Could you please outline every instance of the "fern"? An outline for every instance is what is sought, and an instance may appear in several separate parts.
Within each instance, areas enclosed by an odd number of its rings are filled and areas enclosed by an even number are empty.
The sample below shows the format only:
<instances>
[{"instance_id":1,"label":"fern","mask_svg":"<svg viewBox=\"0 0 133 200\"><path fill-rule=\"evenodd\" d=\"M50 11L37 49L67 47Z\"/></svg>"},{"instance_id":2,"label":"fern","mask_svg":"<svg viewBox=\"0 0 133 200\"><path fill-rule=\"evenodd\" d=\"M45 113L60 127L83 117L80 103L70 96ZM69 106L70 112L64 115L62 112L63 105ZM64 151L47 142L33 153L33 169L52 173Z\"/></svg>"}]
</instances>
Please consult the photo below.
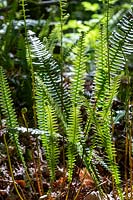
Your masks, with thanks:
<instances>
[{"instance_id":1,"label":"fern","mask_svg":"<svg viewBox=\"0 0 133 200\"><path fill-rule=\"evenodd\" d=\"M63 91L63 93L62 94L61 83L60 68L59 66L45 47L40 41L34 34L34 33L30 31L28 32L29 38L29 40L31 44L32 57L34 61L34 65L38 67L37 68L36 70L39 75L44 83L46 85L49 92L54 100L61 109L62 106L61 101L63 97L64 106L63 108L64 114L64 116L67 117L70 109L70 101L68 92L66 88L64 86Z\"/></svg>"},{"instance_id":2,"label":"fern","mask_svg":"<svg viewBox=\"0 0 133 200\"><path fill-rule=\"evenodd\" d=\"M46 104L45 108L46 114L46 125L44 133L42 136L42 142L44 147L46 151L46 155L49 169L50 169L50 174L52 182L55 178L55 169L57 165L59 154L59 150L57 140L58 142L58 133L57 135L58 129L57 124L57 120L54 113L53 109L48 105Z\"/></svg>"},{"instance_id":3,"label":"fern","mask_svg":"<svg viewBox=\"0 0 133 200\"><path fill-rule=\"evenodd\" d=\"M72 176L75 163L76 159L77 151L77 145L79 144L80 138L80 121L79 106L73 106L71 110L71 114L72 113L69 119L67 131L68 149L67 153L68 159L68 180L70 181L72 180Z\"/></svg>"},{"instance_id":4,"label":"fern","mask_svg":"<svg viewBox=\"0 0 133 200\"><path fill-rule=\"evenodd\" d=\"M81 95L84 88L84 81L86 80L84 80L86 69L86 64L85 47L85 36L83 32L77 44L77 46L75 50L73 51L76 51L76 55L75 59L73 63L74 67L73 69L73 73L70 89L71 100L73 104L79 104L81 101Z\"/></svg>"},{"instance_id":5,"label":"fern","mask_svg":"<svg viewBox=\"0 0 133 200\"><path fill-rule=\"evenodd\" d=\"M52 182L55 178L55 171L58 159L59 152L57 140L58 140L58 136L57 131L58 133L57 121L56 116L53 109L48 103L47 99L47 95L43 87L40 87L36 85L36 106L38 122L39 129L43 131L44 132L41 136L43 146L46 152L46 156L50 172L51 180Z\"/></svg>"},{"instance_id":6,"label":"fern","mask_svg":"<svg viewBox=\"0 0 133 200\"><path fill-rule=\"evenodd\" d=\"M72 176L75 160L75 159L77 152L77 145L79 145L81 135L80 134L80 125L81 119L80 115L81 97L81 92L83 91L84 81L83 77L84 78L86 67L85 47L84 42L84 34L82 34L79 41L77 45L76 52L77 55L76 55L74 63L73 76L70 88L70 93L72 104L72 106L69 119L68 122L67 134L68 144L68 178L70 182L72 180Z\"/></svg>"},{"instance_id":7,"label":"fern","mask_svg":"<svg viewBox=\"0 0 133 200\"><path fill-rule=\"evenodd\" d=\"M97 58L96 62L97 68L94 80L95 90L94 88L94 93L96 105L100 107L104 102L104 98L106 95L106 93L109 89L109 81L107 61L107 36L105 31L105 27L104 24L101 24L100 30L100 34L99 41L97 45L98 49L96 53Z\"/></svg>"},{"instance_id":8,"label":"fern","mask_svg":"<svg viewBox=\"0 0 133 200\"><path fill-rule=\"evenodd\" d=\"M11 98L11 94L7 80L4 72L2 67L0 65L0 104L3 115L6 117L6 123L8 132L11 140L14 144L17 149L18 153L18 154L20 157L24 166L25 167L26 167L22 151L19 141L19 134L17 130L15 129L19 126L18 125L17 119L15 111L13 107L12 99Z\"/></svg>"},{"instance_id":9,"label":"fern","mask_svg":"<svg viewBox=\"0 0 133 200\"><path fill-rule=\"evenodd\" d=\"M62 26L65 20L66 12L67 3L67 0L59 0L60 8L60 18L62 19L60 19Z\"/></svg>"},{"instance_id":10,"label":"fern","mask_svg":"<svg viewBox=\"0 0 133 200\"><path fill-rule=\"evenodd\" d=\"M133 47L132 43L133 39L132 40L133 26L133 22L132 11L129 11L120 21L118 24L118 26L117 30L115 30L110 38L110 58L111 74L112 78L117 74L121 72L125 65L126 61L126 54L131 54L133 51Z\"/></svg>"},{"instance_id":11,"label":"fern","mask_svg":"<svg viewBox=\"0 0 133 200\"><path fill-rule=\"evenodd\" d=\"M96 143L99 142L99 146L104 146L107 157L107 162L110 170L113 176L120 198L123 199L122 192L120 188L120 177L118 168L115 162L115 148L112 142L112 139L110 134L111 114L111 108L113 99L117 94L120 82L121 73L125 65L126 61L126 53L131 54L132 50L132 45L130 44L132 40L132 35L131 37L133 23L132 19L130 11L128 14L123 17L119 24L118 28L113 33L109 40L105 30L108 26L103 24L101 27L100 34L99 49L97 55L97 66L95 78L94 83L95 81L94 91L94 95L91 101L92 102L93 110L91 111L93 114L93 119L90 121L95 124L96 139ZM129 46L129 50L125 47L128 45ZM90 128L90 123L89 126Z\"/></svg>"}]
</instances>

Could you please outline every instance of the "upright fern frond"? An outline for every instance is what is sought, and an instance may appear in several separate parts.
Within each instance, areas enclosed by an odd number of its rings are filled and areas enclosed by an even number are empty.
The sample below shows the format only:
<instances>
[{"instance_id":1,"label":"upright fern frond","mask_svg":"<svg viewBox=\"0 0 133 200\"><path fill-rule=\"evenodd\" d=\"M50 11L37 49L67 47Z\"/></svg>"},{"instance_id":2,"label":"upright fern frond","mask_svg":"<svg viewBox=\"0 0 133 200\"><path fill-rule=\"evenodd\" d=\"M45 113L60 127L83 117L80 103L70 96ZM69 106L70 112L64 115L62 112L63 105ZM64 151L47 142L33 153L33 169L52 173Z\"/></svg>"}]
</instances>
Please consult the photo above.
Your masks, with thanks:
<instances>
[{"instance_id":1,"label":"upright fern frond","mask_svg":"<svg viewBox=\"0 0 133 200\"><path fill-rule=\"evenodd\" d=\"M64 59L63 44L63 26L66 20L65 21L66 15L66 10L67 0L59 0L60 10L60 32L61 30L60 39L60 47L61 45L60 54L60 69L61 85L61 100L62 110L63 112L63 108L65 103L63 97L63 73L64 63Z\"/></svg>"},{"instance_id":2,"label":"upright fern frond","mask_svg":"<svg viewBox=\"0 0 133 200\"><path fill-rule=\"evenodd\" d=\"M95 78L95 100L98 106L99 101L101 103L100 104L104 102L104 98L109 89L109 84L113 84L114 78L115 76L120 75L126 63L126 54L131 54L133 50L132 40L133 26L132 12L128 12L120 21L117 28L110 37L109 40L109 48L106 44L107 38L103 25L101 26L100 35L100 39L99 44L98 42L99 48L97 54L97 68ZM110 70L110 75L108 75L108 67ZM109 49L108 51L107 46ZM109 54L108 53L109 50Z\"/></svg>"},{"instance_id":3,"label":"upright fern frond","mask_svg":"<svg viewBox=\"0 0 133 200\"><path fill-rule=\"evenodd\" d=\"M60 13L61 23L64 23L65 18L66 14L67 0L61 0L59 1L60 5Z\"/></svg>"},{"instance_id":4,"label":"upright fern frond","mask_svg":"<svg viewBox=\"0 0 133 200\"><path fill-rule=\"evenodd\" d=\"M104 98L106 95L106 93L109 89L109 78L108 73L107 50L107 40L106 29L104 24L101 24L100 31L100 35L99 40L97 46L96 64L97 66L96 72L94 80L95 89L94 90L95 101L97 106L100 107L104 102Z\"/></svg>"},{"instance_id":5,"label":"upright fern frond","mask_svg":"<svg viewBox=\"0 0 133 200\"><path fill-rule=\"evenodd\" d=\"M37 113L38 125L40 130L43 131L43 134L41 134L41 138L43 146L46 152L46 157L48 165L50 172L51 181L53 181L55 178L55 171L58 160L59 153L58 142L58 136L57 131L58 133L57 121L56 116L53 109L48 103L47 99L47 95L42 87L36 87L36 105Z\"/></svg>"},{"instance_id":6,"label":"upright fern frond","mask_svg":"<svg viewBox=\"0 0 133 200\"><path fill-rule=\"evenodd\" d=\"M70 182L72 179L72 175L75 162L75 158L77 153L77 145L79 145L81 135L80 132L80 125L81 119L80 114L81 98L81 94L83 90L84 83L84 79L86 67L85 47L84 42L84 34L82 34L77 45L76 51L76 55L74 63L73 76L70 88L70 94L72 103L72 107L70 112L70 116L68 122L67 134L68 144L68 153L67 151L68 157L68 178Z\"/></svg>"},{"instance_id":7,"label":"upright fern frond","mask_svg":"<svg viewBox=\"0 0 133 200\"><path fill-rule=\"evenodd\" d=\"M22 9L22 13L24 21L25 34L27 35L27 31L26 20L26 7L27 3L25 2L28 0L19 0L19 4L21 5Z\"/></svg>"},{"instance_id":8,"label":"upright fern frond","mask_svg":"<svg viewBox=\"0 0 133 200\"><path fill-rule=\"evenodd\" d=\"M76 159L77 151L77 145L79 145L80 139L80 121L81 123L80 117L79 106L76 106L74 104L71 110L71 115L69 119L67 131L68 148L67 154L68 160L68 180L71 181L72 179L73 171Z\"/></svg>"},{"instance_id":9,"label":"upright fern frond","mask_svg":"<svg viewBox=\"0 0 133 200\"><path fill-rule=\"evenodd\" d=\"M48 165L50 172L51 180L53 181L55 178L55 170L57 166L59 154L58 139L58 131L57 120L53 110L52 107L47 104L46 104L45 108L46 116L46 125L44 133L42 136L42 142L46 150L46 154ZM47 135L44 135L45 134Z\"/></svg>"},{"instance_id":10,"label":"upright fern frond","mask_svg":"<svg viewBox=\"0 0 133 200\"><path fill-rule=\"evenodd\" d=\"M38 75L42 80L46 86L48 90L55 102L60 108L62 107L61 103L62 97L63 99L64 105L63 109L65 118L68 115L70 107L70 101L68 92L66 88L64 87L62 92L61 85L61 83L60 68L56 61L53 58L46 48L35 35L33 32L29 31L28 33L29 37L29 40L31 44L31 48L32 56L34 62L33 63L36 67L35 71L39 74Z\"/></svg>"},{"instance_id":11,"label":"upright fern frond","mask_svg":"<svg viewBox=\"0 0 133 200\"><path fill-rule=\"evenodd\" d=\"M11 98L11 94L7 80L4 72L1 66L0 67L0 106L3 114L6 118L7 131L8 131L11 141L13 142L18 152L18 154L20 157L25 167L25 163L23 155L19 141L19 134L17 130L15 129L19 126L18 125L17 119L15 111L13 107L12 99Z\"/></svg>"},{"instance_id":12,"label":"upright fern frond","mask_svg":"<svg viewBox=\"0 0 133 200\"><path fill-rule=\"evenodd\" d=\"M85 54L85 36L83 32L79 40L75 49L76 53L76 55L75 59L73 63L73 73L70 89L70 93L71 99L73 104L79 104L81 101L81 94L84 89L84 81L86 69L86 59L87 61Z\"/></svg>"},{"instance_id":13,"label":"upright fern frond","mask_svg":"<svg viewBox=\"0 0 133 200\"><path fill-rule=\"evenodd\" d=\"M38 126L41 131L43 131L43 134L41 134L42 143L44 148L46 152L46 157L48 165L50 172L51 181L53 181L55 178L55 171L58 160L59 153L58 142L58 126L57 119L58 111L56 116L54 109L52 107L52 103L48 92L43 83L39 78L40 77L36 77L36 109L38 122Z\"/></svg>"}]
</instances>

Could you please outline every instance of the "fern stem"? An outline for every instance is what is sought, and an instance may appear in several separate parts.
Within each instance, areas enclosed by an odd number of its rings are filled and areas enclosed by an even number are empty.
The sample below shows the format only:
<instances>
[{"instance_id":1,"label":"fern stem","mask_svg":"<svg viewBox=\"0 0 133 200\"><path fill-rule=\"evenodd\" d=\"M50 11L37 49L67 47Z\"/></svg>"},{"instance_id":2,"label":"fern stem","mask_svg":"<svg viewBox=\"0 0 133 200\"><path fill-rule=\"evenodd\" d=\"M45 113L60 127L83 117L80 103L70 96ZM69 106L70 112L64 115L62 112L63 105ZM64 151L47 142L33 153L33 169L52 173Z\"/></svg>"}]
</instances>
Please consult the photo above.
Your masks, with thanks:
<instances>
[{"instance_id":1,"label":"fern stem","mask_svg":"<svg viewBox=\"0 0 133 200\"><path fill-rule=\"evenodd\" d=\"M106 22L107 26L106 24L106 29L107 33L106 31L107 37L107 63L108 71L108 75L109 87L110 85L110 65L109 58L110 54L109 49L109 0L107 0L107 11L106 16L107 14L106 18Z\"/></svg>"},{"instance_id":2,"label":"fern stem","mask_svg":"<svg viewBox=\"0 0 133 200\"><path fill-rule=\"evenodd\" d=\"M68 187L67 195L66 196L65 200L68 200L70 189L71 182L69 182Z\"/></svg>"},{"instance_id":3,"label":"fern stem","mask_svg":"<svg viewBox=\"0 0 133 200\"><path fill-rule=\"evenodd\" d=\"M129 166L130 186L131 189L130 194L131 194L130 196L130 200L132 200L133 195L132 192L133 188L132 190L132 158L131 160L132 154L132 132L131 125L132 127L131 123L132 124L129 114L130 115L129 107L130 105L130 79L128 67L126 64L125 75L126 73L127 83L126 98L126 102L125 100L126 106L126 124L127 134L128 144L128 148L127 146L128 150L127 149L128 153L129 161ZM129 198L128 195L128 184L126 184L126 196L127 200ZM128 160L127 161L128 163ZM128 177L127 178L128 180Z\"/></svg>"},{"instance_id":4,"label":"fern stem","mask_svg":"<svg viewBox=\"0 0 133 200\"><path fill-rule=\"evenodd\" d=\"M128 200L128 182L127 169L127 164L128 158L127 160L128 150L128 134L127 129L126 127L126 131L125 142L125 160L124 164L125 172L125 192L126 194L125 199Z\"/></svg>"},{"instance_id":5,"label":"fern stem","mask_svg":"<svg viewBox=\"0 0 133 200\"><path fill-rule=\"evenodd\" d=\"M60 53L61 59L60 68L61 82L61 98L62 112L64 108L63 91L63 69L64 65L63 56L63 26L64 22L63 19L63 2L64 1L60 0L60 25L61 29L60 40L61 47L60 48Z\"/></svg>"},{"instance_id":6,"label":"fern stem","mask_svg":"<svg viewBox=\"0 0 133 200\"><path fill-rule=\"evenodd\" d=\"M62 4L62 0L60 0L60 24L61 30L60 41L61 45L60 49L61 47L60 52L61 59L60 68L61 84L61 108L62 112L64 110L64 106L63 93L63 69L64 65L63 56L63 19ZM63 150L62 148L63 157L64 175L65 177L65 134L63 130L63 145L62 143Z\"/></svg>"},{"instance_id":7,"label":"fern stem","mask_svg":"<svg viewBox=\"0 0 133 200\"><path fill-rule=\"evenodd\" d=\"M130 81L128 68L127 64L125 70L125 74L127 81L126 91L125 98L125 106L126 106L125 108L126 112L125 121L126 121L125 125L126 135L125 150L125 177L126 187L125 185L126 191L126 200L128 199L128 171L127 167L128 161L128 155L129 157L129 168L131 164L132 166L131 161L131 157L130 157L132 153L131 150L130 144L131 140L130 129L130 120L129 113L130 97ZM132 170L130 167L130 173L129 171L130 177L131 179L132 177Z\"/></svg>"},{"instance_id":8,"label":"fern stem","mask_svg":"<svg viewBox=\"0 0 133 200\"><path fill-rule=\"evenodd\" d=\"M20 200L24 200L20 193L19 192L17 187L16 184L13 173L11 161L9 152L8 147L6 140L5 133L4 135L4 142L6 149L8 161L11 175L13 181L14 187L20 199Z\"/></svg>"}]
</instances>

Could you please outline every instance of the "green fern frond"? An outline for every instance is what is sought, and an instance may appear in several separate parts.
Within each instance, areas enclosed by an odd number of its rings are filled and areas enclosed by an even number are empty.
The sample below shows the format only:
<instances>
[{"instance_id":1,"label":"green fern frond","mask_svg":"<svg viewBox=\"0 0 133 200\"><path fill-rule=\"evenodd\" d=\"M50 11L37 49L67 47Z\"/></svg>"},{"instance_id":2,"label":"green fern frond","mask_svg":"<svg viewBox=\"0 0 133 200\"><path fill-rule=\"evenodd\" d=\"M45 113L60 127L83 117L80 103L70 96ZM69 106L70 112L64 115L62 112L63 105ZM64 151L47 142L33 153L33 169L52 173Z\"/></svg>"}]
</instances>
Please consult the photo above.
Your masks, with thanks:
<instances>
[{"instance_id":1,"label":"green fern frond","mask_svg":"<svg viewBox=\"0 0 133 200\"><path fill-rule=\"evenodd\" d=\"M39 117L38 118L38 124L40 128L41 130L41 126L39 124L43 124L44 122L45 115L44 110L44 102L48 102L50 106L51 105L55 110L55 112L60 122L61 127L63 128L65 132L67 125L63 114L60 107L59 108L57 104L56 104L54 100L50 94L47 88L43 82L40 78L39 76L35 75L35 81L36 97L36 112ZM43 131L43 126L42 129Z\"/></svg>"},{"instance_id":2,"label":"green fern frond","mask_svg":"<svg viewBox=\"0 0 133 200\"><path fill-rule=\"evenodd\" d=\"M0 104L3 115L6 117L6 122L7 130L9 134L11 140L14 144L23 163L25 167L26 167L22 151L19 141L19 134L17 130L16 129L18 126L17 118L16 116L15 109L13 107L13 103L12 101L10 89L7 81L6 76L4 72L2 67L0 65Z\"/></svg>"},{"instance_id":3,"label":"green fern frond","mask_svg":"<svg viewBox=\"0 0 133 200\"><path fill-rule=\"evenodd\" d=\"M41 136L43 146L46 152L46 157L48 165L48 166L50 173L51 180L52 182L55 178L55 170L57 166L59 154L58 139L58 133L57 135L58 130L57 125L57 121L53 110L50 106L45 104L45 111L44 109L45 115L45 120L43 124L43 128L44 133ZM42 124L41 123L40 128L42 128Z\"/></svg>"},{"instance_id":4,"label":"green fern frond","mask_svg":"<svg viewBox=\"0 0 133 200\"><path fill-rule=\"evenodd\" d=\"M91 102L90 102L85 98L83 96L83 100L81 101L83 101L83 105L86 110L87 115L87 119L86 124L84 130L85 136L89 137L88 136L88 134L91 128L91 124L92 125L94 121L93 120L95 112L95 110L92 105Z\"/></svg>"},{"instance_id":5,"label":"green fern frond","mask_svg":"<svg viewBox=\"0 0 133 200\"><path fill-rule=\"evenodd\" d=\"M107 113L110 112L112 105L114 99L117 95L120 84L121 75L119 75L115 77L114 78L111 82L110 87L110 89L108 93L106 93L106 97L104 106L103 107L103 111L102 113L104 118L107 118L105 117L109 114Z\"/></svg>"},{"instance_id":6,"label":"green fern frond","mask_svg":"<svg viewBox=\"0 0 133 200\"><path fill-rule=\"evenodd\" d=\"M43 134L41 134L42 143L44 148L46 152L46 157L50 174L51 180L52 182L55 178L55 171L58 160L59 153L58 142L58 134L57 118L55 112L52 107L52 106L49 105L50 99L50 97L47 90L44 86L44 85L39 78L40 77L36 77L36 109L38 122L38 126L41 131L43 131Z\"/></svg>"},{"instance_id":7,"label":"green fern frond","mask_svg":"<svg viewBox=\"0 0 133 200\"><path fill-rule=\"evenodd\" d=\"M42 136L42 141L43 145L46 150L46 154L48 165L50 172L51 180L53 181L55 178L55 170L57 166L59 154L58 139L58 134L57 120L53 110L52 107L46 104L45 108L46 116L45 122L46 122L45 132L44 133ZM45 134L47 135L44 136L44 135Z\"/></svg>"},{"instance_id":8,"label":"green fern frond","mask_svg":"<svg viewBox=\"0 0 133 200\"><path fill-rule=\"evenodd\" d=\"M26 10L27 0L19 0L19 4L21 5L22 9L22 14L24 19L24 23L25 33L27 36L27 32L26 19Z\"/></svg>"},{"instance_id":9,"label":"green fern frond","mask_svg":"<svg viewBox=\"0 0 133 200\"><path fill-rule=\"evenodd\" d=\"M60 7L60 12L61 24L64 23L66 14L67 0L61 0L59 1Z\"/></svg>"},{"instance_id":10,"label":"green fern frond","mask_svg":"<svg viewBox=\"0 0 133 200\"><path fill-rule=\"evenodd\" d=\"M33 32L29 31L28 33L29 37L29 40L31 44L31 49L33 61L33 63L36 67L36 72L37 70L38 75L42 80L46 86L48 90L55 102L59 107L63 109L65 117L68 116L68 115L70 108L71 103L70 102L69 94L65 86L62 89L61 85L61 81L60 68L56 61L53 58L46 48L35 35ZM61 102L63 97L63 108Z\"/></svg>"},{"instance_id":11,"label":"green fern frond","mask_svg":"<svg viewBox=\"0 0 133 200\"><path fill-rule=\"evenodd\" d=\"M73 64L74 65L73 72L73 76L71 82L70 91L70 95L72 103L72 107L70 111L70 116L68 120L67 134L68 146L67 157L68 155L68 180L71 181L75 162L75 160L77 153L77 145L79 145L80 141L80 136L81 138L80 131L80 125L81 119L80 114L81 98L81 94L83 90L84 84L84 79L86 68L85 46L84 43L84 35L83 32L79 40L79 41L75 50L76 51L76 55L75 60Z\"/></svg>"},{"instance_id":12,"label":"green fern frond","mask_svg":"<svg viewBox=\"0 0 133 200\"><path fill-rule=\"evenodd\" d=\"M94 118L97 137L97 142L99 142L99 146L104 147L106 153L108 166L110 170L115 181L116 186L119 194L122 200L122 192L120 186L120 177L118 168L116 163L115 162L115 158L116 154L115 152L115 148L112 142L112 138L110 132L111 114L111 108L114 97L116 96L118 91L120 80L120 76L116 76L118 77L115 77L113 83L111 84L109 92L106 95L106 97L104 101L104 104L102 104L101 110L97 110Z\"/></svg>"},{"instance_id":13,"label":"green fern frond","mask_svg":"<svg viewBox=\"0 0 133 200\"><path fill-rule=\"evenodd\" d=\"M133 40L131 35L133 31L132 26L133 24L132 15L128 13L122 19L119 24L119 27L114 31L112 35L109 40L106 30L106 26L104 24L101 26L100 35L99 47L97 55L97 65L96 74L94 82L94 95L91 101L91 105L93 106L92 114L93 112L93 117L90 124L88 122L87 126L90 127L91 123L95 125L95 129L96 135L95 134L96 143L99 142L99 146L104 147L106 153L108 166L112 174L118 192L121 199L123 199L123 197L120 185L120 177L118 167L115 161L116 152L115 154L115 148L112 142L112 138L110 133L111 117L111 111L112 103L114 98L117 94L120 82L121 73L126 63L126 54L131 54L133 49L132 46L132 42Z\"/></svg>"},{"instance_id":14,"label":"green fern frond","mask_svg":"<svg viewBox=\"0 0 133 200\"><path fill-rule=\"evenodd\" d=\"M75 163L77 152L77 145L79 145L81 135L80 134L80 124L81 120L80 115L79 106L76 106L74 105L71 110L71 114L69 119L68 122L67 132L68 148L67 152L68 162L68 180L70 181L72 180L72 176Z\"/></svg>"},{"instance_id":15,"label":"green fern frond","mask_svg":"<svg viewBox=\"0 0 133 200\"><path fill-rule=\"evenodd\" d=\"M85 38L84 34L83 32L77 44L75 49L73 50L76 51L76 55L75 59L73 63L73 74L71 82L70 91L71 99L73 104L79 104L81 101L81 94L84 89L84 84L85 80L84 80L86 69L86 59L87 61L85 54L85 40L84 42Z\"/></svg>"},{"instance_id":16,"label":"green fern frond","mask_svg":"<svg viewBox=\"0 0 133 200\"><path fill-rule=\"evenodd\" d=\"M99 40L97 44L96 59L96 63L97 67L95 76L94 81L95 88L94 91L95 95L94 93L95 98L94 96L97 106L99 103L99 108L104 102L104 96L106 96L106 93L109 89L109 81L107 57L107 40L106 29L104 24L101 24L100 29L100 35Z\"/></svg>"},{"instance_id":17,"label":"green fern frond","mask_svg":"<svg viewBox=\"0 0 133 200\"><path fill-rule=\"evenodd\" d=\"M107 44L108 39L107 36L106 31L103 25L101 26L100 35L99 48L97 52L97 68L94 82L95 84L95 93L94 97L95 101L99 107L103 104L105 99L104 99L106 95L110 89L110 84L113 84L114 77L120 74L121 74L122 71L126 63L126 54L131 54L133 50L132 42L133 22L131 12L128 12L121 20L119 24L118 23L118 28L113 33L110 37L108 45ZM130 20L127 19L130 18Z\"/></svg>"},{"instance_id":18,"label":"green fern frond","mask_svg":"<svg viewBox=\"0 0 133 200\"><path fill-rule=\"evenodd\" d=\"M117 26L117 30L115 30L110 38L110 55L109 60L111 71L111 78L113 78L116 74L120 74L120 73L124 68L126 61L126 54L130 54L133 53L133 44L132 46L133 38L132 36L133 32L133 15L132 11L130 11L126 13L120 21Z\"/></svg>"}]
</instances>

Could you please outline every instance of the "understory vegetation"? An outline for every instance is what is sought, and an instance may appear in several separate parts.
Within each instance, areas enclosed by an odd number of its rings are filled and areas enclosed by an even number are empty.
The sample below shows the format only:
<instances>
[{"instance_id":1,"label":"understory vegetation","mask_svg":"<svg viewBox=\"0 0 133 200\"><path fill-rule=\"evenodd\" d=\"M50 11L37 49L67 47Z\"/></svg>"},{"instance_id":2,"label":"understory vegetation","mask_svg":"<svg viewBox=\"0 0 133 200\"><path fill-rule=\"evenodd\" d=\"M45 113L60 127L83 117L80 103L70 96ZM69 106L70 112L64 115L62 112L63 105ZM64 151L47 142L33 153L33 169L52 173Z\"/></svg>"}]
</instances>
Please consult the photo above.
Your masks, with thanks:
<instances>
[{"instance_id":1,"label":"understory vegetation","mask_svg":"<svg viewBox=\"0 0 133 200\"><path fill-rule=\"evenodd\" d=\"M52 200L56 199L65 200L100 200L117 199L124 200L133 199L133 159L132 154L133 150L132 146L133 134L133 100L132 96L133 78L133 18L132 1L126 2L113 0L86 1L80 2L63 0L55 1L33 1L20 0L18 1L0 1L0 9L2 13L0 20L1 25L0 34L0 43L1 47L0 54L0 121L0 199L4 199L39 200L43 199Z\"/></svg>"}]
</instances>

